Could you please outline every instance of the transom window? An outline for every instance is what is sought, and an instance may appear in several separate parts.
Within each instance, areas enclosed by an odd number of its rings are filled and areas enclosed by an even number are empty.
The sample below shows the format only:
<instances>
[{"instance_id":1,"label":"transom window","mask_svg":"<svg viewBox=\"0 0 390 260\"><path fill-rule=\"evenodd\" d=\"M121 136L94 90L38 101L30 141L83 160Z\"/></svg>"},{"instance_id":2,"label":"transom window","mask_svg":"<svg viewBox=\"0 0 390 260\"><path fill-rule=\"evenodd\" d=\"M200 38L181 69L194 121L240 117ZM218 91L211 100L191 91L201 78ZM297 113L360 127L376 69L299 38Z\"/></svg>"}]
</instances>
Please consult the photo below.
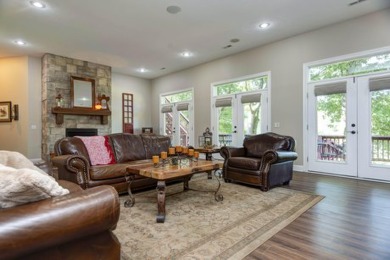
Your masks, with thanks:
<instances>
[{"instance_id":1,"label":"transom window","mask_svg":"<svg viewBox=\"0 0 390 260\"><path fill-rule=\"evenodd\" d=\"M386 53L384 54L380 54L351 59L333 63L310 67L309 70L309 81L312 82L329 79L333 79L350 76L366 74L376 72L390 71L390 53Z\"/></svg>"}]
</instances>

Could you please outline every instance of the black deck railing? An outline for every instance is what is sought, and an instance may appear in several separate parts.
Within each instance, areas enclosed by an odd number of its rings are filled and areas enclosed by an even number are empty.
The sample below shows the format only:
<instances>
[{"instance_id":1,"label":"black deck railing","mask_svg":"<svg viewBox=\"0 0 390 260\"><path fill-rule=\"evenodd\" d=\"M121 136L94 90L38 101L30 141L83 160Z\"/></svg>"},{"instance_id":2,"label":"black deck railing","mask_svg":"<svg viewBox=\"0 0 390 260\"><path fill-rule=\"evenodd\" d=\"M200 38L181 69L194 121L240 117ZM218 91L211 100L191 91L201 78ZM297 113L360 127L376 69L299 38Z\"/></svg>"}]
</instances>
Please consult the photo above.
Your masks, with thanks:
<instances>
[{"instance_id":1,"label":"black deck railing","mask_svg":"<svg viewBox=\"0 0 390 260\"><path fill-rule=\"evenodd\" d=\"M345 136L318 136L318 159L325 160L332 160L341 161L345 160L346 153L345 146L346 141ZM372 136L372 161L390 162L390 136Z\"/></svg>"}]
</instances>

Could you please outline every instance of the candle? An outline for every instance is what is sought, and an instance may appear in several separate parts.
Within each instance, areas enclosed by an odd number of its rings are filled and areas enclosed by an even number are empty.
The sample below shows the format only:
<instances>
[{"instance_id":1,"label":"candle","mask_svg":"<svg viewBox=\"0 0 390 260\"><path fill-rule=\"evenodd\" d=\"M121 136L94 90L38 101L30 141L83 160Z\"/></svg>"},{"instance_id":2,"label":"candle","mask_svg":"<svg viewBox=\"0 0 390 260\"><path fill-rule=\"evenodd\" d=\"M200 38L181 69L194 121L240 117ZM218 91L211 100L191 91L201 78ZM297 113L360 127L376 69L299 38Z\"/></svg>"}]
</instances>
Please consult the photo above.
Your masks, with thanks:
<instances>
[{"instance_id":1,"label":"candle","mask_svg":"<svg viewBox=\"0 0 390 260\"><path fill-rule=\"evenodd\" d=\"M153 163L155 164L159 163L159 156L157 155L153 156L152 157Z\"/></svg>"},{"instance_id":2,"label":"candle","mask_svg":"<svg viewBox=\"0 0 390 260\"><path fill-rule=\"evenodd\" d=\"M197 158L199 157L199 152L198 151L194 151L194 157Z\"/></svg>"},{"instance_id":3,"label":"candle","mask_svg":"<svg viewBox=\"0 0 390 260\"><path fill-rule=\"evenodd\" d=\"M189 156L193 156L194 154L194 149L189 149L188 152Z\"/></svg>"},{"instance_id":4,"label":"candle","mask_svg":"<svg viewBox=\"0 0 390 260\"><path fill-rule=\"evenodd\" d=\"M175 154L175 148L173 147L169 147L169 154L171 155Z\"/></svg>"},{"instance_id":5,"label":"candle","mask_svg":"<svg viewBox=\"0 0 390 260\"><path fill-rule=\"evenodd\" d=\"M181 151L182 153L182 147L180 146L176 146L176 152L180 153Z\"/></svg>"},{"instance_id":6,"label":"candle","mask_svg":"<svg viewBox=\"0 0 390 260\"><path fill-rule=\"evenodd\" d=\"M166 159L167 157L167 152L163 152L165 151L161 152L161 159Z\"/></svg>"}]
</instances>

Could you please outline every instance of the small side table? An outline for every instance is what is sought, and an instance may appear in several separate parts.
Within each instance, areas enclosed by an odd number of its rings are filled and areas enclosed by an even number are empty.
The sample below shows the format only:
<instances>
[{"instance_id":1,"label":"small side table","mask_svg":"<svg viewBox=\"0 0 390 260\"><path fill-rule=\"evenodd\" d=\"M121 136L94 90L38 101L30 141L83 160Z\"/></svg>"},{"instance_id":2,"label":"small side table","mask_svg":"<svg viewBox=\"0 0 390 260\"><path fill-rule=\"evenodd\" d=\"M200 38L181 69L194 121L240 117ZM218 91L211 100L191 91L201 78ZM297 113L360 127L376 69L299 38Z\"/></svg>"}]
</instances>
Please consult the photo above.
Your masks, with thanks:
<instances>
[{"instance_id":1,"label":"small side table","mask_svg":"<svg viewBox=\"0 0 390 260\"><path fill-rule=\"evenodd\" d=\"M218 153L220 152L220 148L219 147L216 147L212 148L195 148L194 150L199 152L200 153L205 153L206 159L206 160L211 161L212 159L212 154L214 153Z\"/></svg>"},{"instance_id":2,"label":"small side table","mask_svg":"<svg viewBox=\"0 0 390 260\"><path fill-rule=\"evenodd\" d=\"M199 152L200 153L204 153L207 161L212 161L213 159L212 154L214 153L218 153L220 152L220 148L219 147L215 147L213 148L194 148L194 150ZM212 179L212 175L210 170L208 173L208 179Z\"/></svg>"}]
</instances>

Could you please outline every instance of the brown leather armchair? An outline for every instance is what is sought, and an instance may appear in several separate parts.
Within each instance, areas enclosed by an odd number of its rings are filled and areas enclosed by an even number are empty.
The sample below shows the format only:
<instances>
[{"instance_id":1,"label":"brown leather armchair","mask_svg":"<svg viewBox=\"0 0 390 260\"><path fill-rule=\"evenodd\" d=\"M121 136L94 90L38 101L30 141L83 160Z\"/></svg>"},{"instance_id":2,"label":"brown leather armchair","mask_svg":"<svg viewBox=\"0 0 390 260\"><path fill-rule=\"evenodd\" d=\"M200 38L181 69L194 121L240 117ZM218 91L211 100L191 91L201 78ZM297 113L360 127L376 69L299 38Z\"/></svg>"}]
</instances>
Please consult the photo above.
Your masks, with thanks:
<instances>
[{"instance_id":1,"label":"brown leather armchair","mask_svg":"<svg viewBox=\"0 0 390 260\"><path fill-rule=\"evenodd\" d=\"M293 138L289 136L285 136L269 132L261 134L244 138L243 147L229 147L225 146L221 148L220 154L224 158L223 177L226 182L238 182L252 185L259 186L262 191L268 191L271 187L279 185L288 185L292 178L293 166L293 161L297 159L297 154L294 150L295 146L295 142Z\"/></svg>"},{"instance_id":2,"label":"brown leather armchair","mask_svg":"<svg viewBox=\"0 0 390 260\"><path fill-rule=\"evenodd\" d=\"M109 186L102 186L84 190L74 183L59 180L61 186L70 190L70 194L50 198L17 206L10 208L0 209L0 259L120 259L120 243L112 231L118 222L120 209L118 195L115 189Z\"/></svg>"}]
</instances>

